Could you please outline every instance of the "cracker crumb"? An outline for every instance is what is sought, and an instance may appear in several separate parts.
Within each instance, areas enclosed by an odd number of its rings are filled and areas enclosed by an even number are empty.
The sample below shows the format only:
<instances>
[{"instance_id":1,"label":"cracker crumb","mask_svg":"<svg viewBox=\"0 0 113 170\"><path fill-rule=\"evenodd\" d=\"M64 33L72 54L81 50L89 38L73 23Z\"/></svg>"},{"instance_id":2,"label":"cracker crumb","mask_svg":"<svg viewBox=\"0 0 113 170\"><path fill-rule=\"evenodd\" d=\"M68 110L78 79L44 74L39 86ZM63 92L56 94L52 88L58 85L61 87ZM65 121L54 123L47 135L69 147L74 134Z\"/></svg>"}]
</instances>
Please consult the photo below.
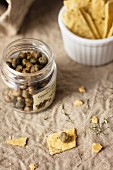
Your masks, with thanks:
<instances>
[{"instance_id":1,"label":"cracker crumb","mask_svg":"<svg viewBox=\"0 0 113 170\"><path fill-rule=\"evenodd\" d=\"M82 85L79 89L80 94L81 93L85 93L86 91L85 87L83 86Z\"/></svg>"},{"instance_id":2,"label":"cracker crumb","mask_svg":"<svg viewBox=\"0 0 113 170\"><path fill-rule=\"evenodd\" d=\"M30 170L34 170L39 166L35 163L33 163L29 165Z\"/></svg>"},{"instance_id":3,"label":"cracker crumb","mask_svg":"<svg viewBox=\"0 0 113 170\"><path fill-rule=\"evenodd\" d=\"M93 124L98 124L99 123L99 119L95 116L93 116L91 120Z\"/></svg>"},{"instance_id":4,"label":"cracker crumb","mask_svg":"<svg viewBox=\"0 0 113 170\"><path fill-rule=\"evenodd\" d=\"M77 106L81 106L85 103L81 100L75 100L74 105Z\"/></svg>"},{"instance_id":5,"label":"cracker crumb","mask_svg":"<svg viewBox=\"0 0 113 170\"><path fill-rule=\"evenodd\" d=\"M97 143L93 143L92 146L92 152L95 153L99 153L97 152L101 151L102 147L103 148L101 144Z\"/></svg>"},{"instance_id":6,"label":"cracker crumb","mask_svg":"<svg viewBox=\"0 0 113 170\"><path fill-rule=\"evenodd\" d=\"M22 137L20 138L11 140L7 140L6 142L7 144L19 146L24 147L26 144L27 138Z\"/></svg>"}]
</instances>

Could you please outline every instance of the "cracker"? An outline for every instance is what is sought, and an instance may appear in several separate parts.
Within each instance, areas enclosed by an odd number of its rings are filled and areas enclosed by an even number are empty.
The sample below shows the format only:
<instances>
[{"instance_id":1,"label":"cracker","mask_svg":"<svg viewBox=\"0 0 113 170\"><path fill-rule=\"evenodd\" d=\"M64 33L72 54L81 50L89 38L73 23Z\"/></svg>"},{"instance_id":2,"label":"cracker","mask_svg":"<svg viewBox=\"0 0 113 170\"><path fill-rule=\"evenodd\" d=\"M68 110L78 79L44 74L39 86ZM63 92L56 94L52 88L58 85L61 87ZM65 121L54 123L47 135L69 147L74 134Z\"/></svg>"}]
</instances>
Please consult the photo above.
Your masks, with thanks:
<instances>
[{"instance_id":1,"label":"cracker","mask_svg":"<svg viewBox=\"0 0 113 170\"><path fill-rule=\"evenodd\" d=\"M93 143L92 146L92 152L95 153L99 153L97 152L101 151L102 147L103 148L101 144L97 143Z\"/></svg>"},{"instance_id":2,"label":"cracker","mask_svg":"<svg viewBox=\"0 0 113 170\"><path fill-rule=\"evenodd\" d=\"M52 155L63 152L64 151L71 149L75 147L76 147L76 136L77 138L74 127L73 129L66 130L62 131L68 133L71 138L70 142L66 143L64 143L59 139L59 135L60 137L61 132L52 134L53 135L49 135L47 141L49 149L50 155Z\"/></svg>"},{"instance_id":3,"label":"cracker","mask_svg":"<svg viewBox=\"0 0 113 170\"><path fill-rule=\"evenodd\" d=\"M69 10L64 12L63 17L63 21L66 26L74 33L79 36L83 38L94 39L95 39L95 36L94 36L92 31L90 29L80 10L79 10L77 7L75 11L73 11Z\"/></svg>"},{"instance_id":4,"label":"cracker","mask_svg":"<svg viewBox=\"0 0 113 170\"><path fill-rule=\"evenodd\" d=\"M99 32L99 34L101 37L102 39L104 35L105 19L105 4L106 4L105 0L92 0L91 3L90 9L89 7L88 10L89 14L90 13L96 27L98 32Z\"/></svg>"},{"instance_id":5,"label":"cracker","mask_svg":"<svg viewBox=\"0 0 113 170\"><path fill-rule=\"evenodd\" d=\"M86 91L85 87L84 86L80 86L82 87L78 87L80 88L78 89L80 93L85 93Z\"/></svg>"},{"instance_id":6,"label":"cracker","mask_svg":"<svg viewBox=\"0 0 113 170\"><path fill-rule=\"evenodd\" d=\"M99 119L95 116L93 116L91 120L93 124L98 124L99 123Z\"/></svg>"},{"instance_id":7,"label":"cracker","mask_svg":"<svg viewBox=\"0 0 113 170\"><path fill-rule=\"evenodd\" d=\"M35 163L33 163L29 165L30 170L34 170L39 166Z\"/></svg>"},{"instance_id":8,"label":"cracker","mask_svg":"<svg viewBox=\"0 0 113 170\"><path fill-rule=\"evenodd\" d=\"M11 140L7 140L6 142L7 144L19 146L24 147L26 144L27 138L25 138L21 137L21 138Z\"/></svg>"},{"instance_id":9,"label":"cracker","mask_svg":"<svg viewBox=\"0 0 113 170\"><path fill-rule=\"evenodd\" d=\"M110 0L106 3L105 8L106 9L105 12L106 10L105 17L105 25L104 34L104 38L106 38L109 33L111 26L112 28L113 20L113 0Z\"/></svg>"},{"instance_id":10,"label":"cracker","mask_svg":"<svg viewBox=\"0 0 113 170\"><path fill-rule=\"evenodd\" d=\"M107 37L108 37L108 38L113 36L113 23L112 25Z\"/></svg>"},{"instance_id":11,"label":"cracker","mask_svg":"<svg viewBox=\"0 0 113 170\"><path fill-rule=\"evenodd\" d=\"M88 12L84 11L86 10L82 8L81 11L84 17L87 22L87 24L88 24L96 39L100 39L102 37L98 34L100 33L98 32L93 20L91 16Z\"/></svg>"},{"instance_id":12,"label":"cracker","mask_svg":"<svg viewBox=\"0 0 113 170\"><path fill-rule=\"evenodd\" d=\"M77 100L79 99L75 100L74 105L77 106L81 106L85 103L81 100Z\"/></svg>"},{"instance_id":13,"label":"cracker","mask_svg":"<svg viewBox=\"0 0 113 170\"><path fill-rule=\"evenodd\" d=\"M65 5L66 9L70 10L74 10L77 6L81 8L82 7L87 7L89 5L90 1L91 0L65 0L64 3L64 7Z\"/></svg>"}]
</instances>

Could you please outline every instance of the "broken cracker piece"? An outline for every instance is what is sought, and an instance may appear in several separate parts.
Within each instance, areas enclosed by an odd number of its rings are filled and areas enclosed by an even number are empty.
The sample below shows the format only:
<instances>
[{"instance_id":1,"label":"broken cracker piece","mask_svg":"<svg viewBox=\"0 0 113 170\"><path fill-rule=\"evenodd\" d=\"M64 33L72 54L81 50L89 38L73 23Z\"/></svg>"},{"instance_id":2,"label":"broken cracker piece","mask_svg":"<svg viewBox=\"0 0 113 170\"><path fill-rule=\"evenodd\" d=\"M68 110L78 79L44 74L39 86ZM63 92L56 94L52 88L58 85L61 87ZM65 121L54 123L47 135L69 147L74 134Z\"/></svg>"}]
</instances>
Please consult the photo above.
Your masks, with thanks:
<instances>
[{"instance_id":1,"label":"broken cracker piece","mask_svg":"<svg viewBox=\"0 0 113 170\"><path fill-rule=\"evenodd\" d=\"M91 120L93 124L98 124L99 120L96 116L93 116Z\"/></svg>"},{"instance_id":2,"label":"broken cracker piece","mask_svg":"<svg viewBox=\"0 0 113 170\"><path fill-rule=\"evenodd\" d=\"M113 0L110 0L106 3L105 8L106 13L105 22L104 34L104 38L108 37L106 36L108 35L113 23Z\"/></svg>"},{"instance_id":3,"label":"broken cracker piece","mask_svg":"<svg viewBox=\"0 0 113 170\"><path fill-rule=\"evenodd\" d=\"M70 31L79 36L84 38L95 39L95 36L94 36L92 31L90 30L89 26L83 16L79 8L76 6L77 7L73 10L75 11L69 10L64 11L62 18L64 23L69 30L70 28Z\"/></svg>"},{"instance_id":4,"label":"broken cracker piece","mask_svg":"<svg viewBox=\"0 0 113 170\"><path fill-rule=\"evenodd\" d=\"M107 36L107 38L112 37L113 35L113 25L112 23L112 27L111 27L109 32Z\"/></svg>"},{"instance_id":5,"label":"broken cracker piece","mask_svg":"<svg viewBox=\"0 0 113 170\"><path fill-rule=\"evenodd\" d=\"M106 4L105 0L92 0L91 3L90 8L89 6L88 11L92 18L95 26L96 26L96 28L101 38L103 38L105 25L105 4Z\"/></svg>"},{"instance_id":6,"label":"broken cracker piece","mask_svg":"<svg viewBox=\"0 0 113 170\"><path fill-rule=\"evenodd\" d=\"M9 144L13 145L20 146L24 147L26 144L27 138L22 137L20 138L11 140L7 140L6 143Z\"/></svg>"},{"instance_id":7,"label":"broken cracker piece","mask_svg":"<svg viewBox=\"0 0 113 170\"><path fill-rule=\"evenodd\" d=\"M85 87L83 86L82 85L79 89L80 94L81 93L85 93L86 91Z\"/></svg>"},{"instance_id":8,"label":"broken cracker piece","mask_svg":"<svg viewBox=\"0 0 113 170\"><path fill-rule=\"evenodd\" d=\"M35 163L33 163L29 165L30 170L34 170L39 166Z\"/></svg>"},{"instance_id":9,"label":"broken cracker piece","mask_svg":"<svg viewBox=\"0 0 113 170\"><path fill-rule=\"evenodd\" d=\"M101 144L97 143L93 143L92 146L92 152L95 153L99 153L97 152L101 151L102 147L103 148Z\"/></svg>"},{"instance_id":10,"label":"broken cracker piece","mask_svg":"<svg viewBox=\"0 0 113 170\"><path fill-rule=\"evenodd\" d=\"M97 29L91 16L83 7L81 10L81 11L83 15L89 26L93 33L96 38L96 39L100 39L101 38Z\"/></svg>"},{"instance_id":11,"label":"broken cracker piece","mask_svg":"<svg viewBox=\"0 0 113 170\"><path fill-rule=\"evenodd\" d=\"M76 147L76 138L77 136L74 128L72 129L62 131L65 132L70 136L70 141L68 143L64 143L60 140L59 136L60 137L61 132L57 133L53 133L52 135L49 135L47 141L49 149L50 155L52 155L63 152L64 151L71 149L75 147Z\"/></svg>"},{"instance_id":12,"label":"broken cracker piece","mask_svg":"<svg viewBox=\"0 0 113 170\"><path fill-rule=\"evenodd\" d=\"M74 105L77 106L81 106L85 103L81 100L75 100Z\"/></svg>"}]
</instances>

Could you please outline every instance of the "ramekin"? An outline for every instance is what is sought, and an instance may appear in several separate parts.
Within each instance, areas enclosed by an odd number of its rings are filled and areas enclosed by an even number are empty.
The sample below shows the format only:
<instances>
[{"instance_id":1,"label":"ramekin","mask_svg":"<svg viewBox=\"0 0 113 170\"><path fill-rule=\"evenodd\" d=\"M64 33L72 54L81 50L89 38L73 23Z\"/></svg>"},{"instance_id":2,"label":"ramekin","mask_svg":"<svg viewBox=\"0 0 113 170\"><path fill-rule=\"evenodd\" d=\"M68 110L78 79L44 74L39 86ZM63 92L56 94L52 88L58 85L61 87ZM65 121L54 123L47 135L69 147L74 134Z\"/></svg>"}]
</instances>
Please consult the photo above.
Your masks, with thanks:
<instances>
[{"instance_id":1,"label":"ramekin","mask_svg":"<svg viewBox=\"0 0 113 170\"><path fill-rule=\"evenodd\" d=\"M62 20L62 15L65 9L65 7L62 7L59 13L58 20L59 25L61 32L64 44L64 46L65 50L70 58L77 62L81 64L92 66L98 66L106 64L112 61L113 59L113 37L97 40L93 40L82 38L76 35L69 30L65 25Z\"/></svg>"}]
</instances>

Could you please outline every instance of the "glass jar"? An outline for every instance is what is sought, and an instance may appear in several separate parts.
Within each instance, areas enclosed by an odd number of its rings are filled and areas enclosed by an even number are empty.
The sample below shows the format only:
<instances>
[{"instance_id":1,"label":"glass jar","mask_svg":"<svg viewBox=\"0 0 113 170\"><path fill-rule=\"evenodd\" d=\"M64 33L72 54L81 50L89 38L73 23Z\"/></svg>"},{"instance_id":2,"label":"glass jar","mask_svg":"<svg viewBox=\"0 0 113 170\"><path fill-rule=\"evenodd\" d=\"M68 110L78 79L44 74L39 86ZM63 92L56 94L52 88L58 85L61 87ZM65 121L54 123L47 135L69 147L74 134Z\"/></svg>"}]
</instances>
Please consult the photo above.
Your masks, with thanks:
<instances>
[{"instance_id":1,"label":"glass jar","mask_svg":"<svg viewBox=\"0 0 113 170\"><path fill-rule=\"evenodd\" d=\"M3 53L3 56L1 62L1 76L3 81L2 96L3 101L13 108L18 111L25 112L29 112L33 113L41 111L47 108L53 101L55 96L56 86L56 77L57 71L55 62L52 53L51 49L44 43L43 42L36 39L32 39L31 38L27 39L20 39L13 42L7 46ZM39 51L45 55L48 59L48 64L42 69L34 73L24 73L18 72L8 66L6 62L8 58L13 57L11 58L16 58L20 52L29 52L35 51Z\"/></svg>"}]
</instances>

